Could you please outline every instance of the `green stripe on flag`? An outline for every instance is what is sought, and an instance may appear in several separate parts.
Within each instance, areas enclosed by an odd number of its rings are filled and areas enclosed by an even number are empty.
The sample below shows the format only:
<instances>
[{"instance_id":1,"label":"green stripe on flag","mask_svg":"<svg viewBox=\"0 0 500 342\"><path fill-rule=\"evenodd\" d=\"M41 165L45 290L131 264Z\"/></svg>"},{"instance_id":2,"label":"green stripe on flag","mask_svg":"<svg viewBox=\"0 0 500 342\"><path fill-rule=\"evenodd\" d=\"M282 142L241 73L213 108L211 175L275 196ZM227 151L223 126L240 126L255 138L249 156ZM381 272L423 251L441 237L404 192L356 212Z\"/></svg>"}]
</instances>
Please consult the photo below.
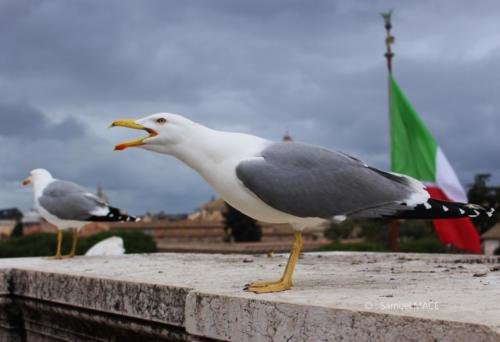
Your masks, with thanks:
<instances>
[{"instance_id":1,"label":"green stripe on flag","mask_svg":"<svg viewBox=\"0 0 500 342\"><path fill-rule=\"evenodd\" d=\"M436 177L436 159L437 143L429 132L392 76L389 76L390 90L391 136L391 167L392 171L408 175L423 181L435 181Z\"/></svg>"}]
</instances>

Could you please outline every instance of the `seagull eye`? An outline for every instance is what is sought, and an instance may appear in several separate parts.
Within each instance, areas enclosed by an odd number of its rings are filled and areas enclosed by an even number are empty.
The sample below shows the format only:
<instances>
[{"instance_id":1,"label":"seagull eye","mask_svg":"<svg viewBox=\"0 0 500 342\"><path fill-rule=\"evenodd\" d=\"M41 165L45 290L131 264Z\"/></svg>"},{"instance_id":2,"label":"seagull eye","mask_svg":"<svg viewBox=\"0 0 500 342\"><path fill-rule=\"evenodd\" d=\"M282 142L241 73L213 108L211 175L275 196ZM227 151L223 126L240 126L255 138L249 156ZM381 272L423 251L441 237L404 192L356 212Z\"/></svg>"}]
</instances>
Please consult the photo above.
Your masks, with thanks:
<instances>
[{"instance_id":1,"label":"seagull eye","mask_svg":"<svg viewBox=\"0 0 500 342\"><path fill-rule=\"evenodd\" d=\"M166 121L166 119L164 118L158 118L156 121L156 123L160 124L164 124Z\"/></svg>"}]
</instances>

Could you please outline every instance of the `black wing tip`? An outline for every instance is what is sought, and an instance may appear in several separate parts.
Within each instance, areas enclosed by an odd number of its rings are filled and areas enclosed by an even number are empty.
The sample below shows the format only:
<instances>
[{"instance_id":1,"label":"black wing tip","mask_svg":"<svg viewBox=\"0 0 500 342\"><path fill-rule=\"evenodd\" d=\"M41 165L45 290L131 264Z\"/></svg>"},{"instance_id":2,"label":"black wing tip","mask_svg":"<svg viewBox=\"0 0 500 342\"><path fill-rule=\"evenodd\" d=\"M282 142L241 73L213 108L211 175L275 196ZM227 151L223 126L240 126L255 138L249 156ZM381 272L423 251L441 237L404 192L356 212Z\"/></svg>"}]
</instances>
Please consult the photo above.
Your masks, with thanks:
<instances>
[{"instance_id":1,"label":"black wing tip","mask_svg":"<svg viewBox=\"0 0 500 342\"><path fill-rule=\"evenodd\" d=\"M495 210L494 208L490 208L491 209L486 212L486 213L489 218L491 218L493 215L495 211Z\"/></svg>"},{"instance_id":2,"label":"black wing tip","mask_svg":"<svg viewBox=\"0 0 500 342\"><path fill-rule=\"evenodd\" d=\"M92 215L94 216L89 217L88 221L105 222L138 222L142 219L139 217L131 216L125 213L119 209L111 206L109 208L108 206L109 212L107 215L103 216L98 216Z\"/></svg>"},{"instance_id":3,"label":"black wing tip","mask_svg":"<svg viewBox=\"0 0 500 342\"><path fill-rule=\"evenodd\" d=\"M446 201L429 198L425 203L416 205L414 208L406 210L399 211L392 216L392 218L410 219L440 219L463 218L467 217L472 218L477 218L483 216L491 217L495 210L492 208L488 209L476 204L472 204Z\"/></svg>"}]
</instances>

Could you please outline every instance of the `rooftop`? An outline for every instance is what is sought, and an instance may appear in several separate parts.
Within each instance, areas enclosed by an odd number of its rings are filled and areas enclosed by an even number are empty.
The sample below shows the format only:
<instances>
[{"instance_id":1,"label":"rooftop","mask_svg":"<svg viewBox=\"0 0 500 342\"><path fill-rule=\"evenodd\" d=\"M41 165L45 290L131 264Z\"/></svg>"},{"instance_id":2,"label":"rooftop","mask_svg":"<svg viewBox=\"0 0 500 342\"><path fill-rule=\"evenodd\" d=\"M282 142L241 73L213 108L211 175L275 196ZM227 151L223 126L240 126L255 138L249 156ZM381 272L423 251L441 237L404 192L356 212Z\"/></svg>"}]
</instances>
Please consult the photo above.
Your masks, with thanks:
<instances>
[{"instance_id":1,"label":"rooftop","mask_svg":"<svg viewBox=\"0 0 500 342\"><path fill-rule=\"evenodd\" d=\"M8 208L4 209L0 209L0 220L18 220L22 218L23 216L22 212L17 208Z\"/></svg>"},{"instance_id":2,"label":"rooftop","mask_svg":"<svg viewBox=\"0 0 500 342\"><path fill-rule=\"evenodd\" d=\"M491 239L496 240L500 240L500 223L497 223L497 224L480 236L482 240L487 240Z\"/></svg>"}]
</instances>

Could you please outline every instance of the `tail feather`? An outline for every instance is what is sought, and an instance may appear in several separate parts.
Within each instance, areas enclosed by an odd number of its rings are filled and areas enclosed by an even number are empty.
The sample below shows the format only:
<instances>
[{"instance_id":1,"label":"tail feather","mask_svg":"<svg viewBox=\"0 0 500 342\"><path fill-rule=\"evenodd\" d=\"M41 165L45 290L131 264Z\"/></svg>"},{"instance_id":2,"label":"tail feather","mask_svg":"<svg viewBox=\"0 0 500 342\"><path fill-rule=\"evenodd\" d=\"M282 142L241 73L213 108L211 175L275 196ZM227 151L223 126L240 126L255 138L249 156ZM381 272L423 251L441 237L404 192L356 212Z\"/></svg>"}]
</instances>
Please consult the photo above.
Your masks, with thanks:
<instances>
[{"instance_id":1,"label":"tail feather","mask_svg":"<svg viewBox=\"0 0 500 342\"><path fill-rule=\"evenodd\" d=\"M393 214L385 217L404 219L445 219L469 217L474 218L482 216L486 216L491 217L495 209L492 208L488 210L481 206L474 204L444 201L430 198L425 203L416 205L415 207L404 210L400 210Z\"/></svg>"},{"instance_id":2,"label":"tail feather","mask_svg":"<svg viewBox=\"0 0 500 342\"><path fill-rule=\"evenodd\" d=\"M128 215L117 208L109 206L109 208L108 206L109 212L104 216L100 216L94 215L90 216L87 220L89 221L100 222L135 222L140 221L140 218Z\"/></svg>"}]
</instances>

